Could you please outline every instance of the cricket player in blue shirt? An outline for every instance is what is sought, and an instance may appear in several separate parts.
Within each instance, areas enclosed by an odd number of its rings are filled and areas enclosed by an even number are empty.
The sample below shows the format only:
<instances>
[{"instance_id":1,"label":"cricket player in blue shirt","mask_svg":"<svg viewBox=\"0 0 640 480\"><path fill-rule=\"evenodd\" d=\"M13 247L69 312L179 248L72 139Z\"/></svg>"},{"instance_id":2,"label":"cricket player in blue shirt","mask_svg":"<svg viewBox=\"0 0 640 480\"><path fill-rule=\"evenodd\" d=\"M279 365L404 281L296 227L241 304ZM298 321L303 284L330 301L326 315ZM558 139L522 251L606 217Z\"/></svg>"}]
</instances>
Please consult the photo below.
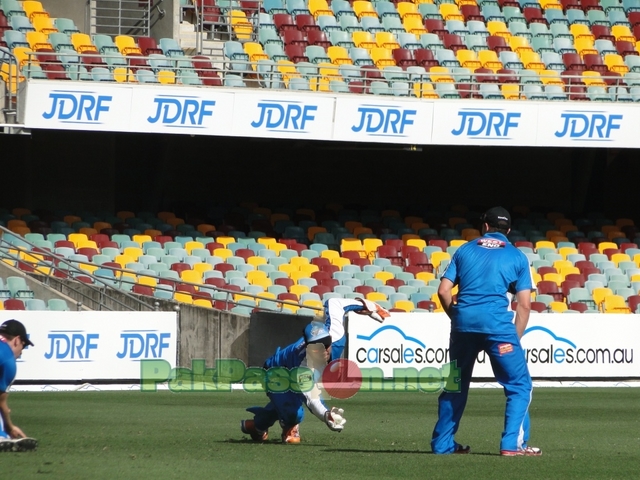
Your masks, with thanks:
<instances>
[{"instance_id":1,"label":"cricket player in blue shirt","mask_svg":"<svg viewBox=\"0 0 640 480\"><path fill-rule=\"evenodd\" d=\"M324 302L324 315L305 327L302 338L283 348L279 347L273 355L267 359L264 365L265 370L276 367L291 369L302 366L311 368L316 382L320 380L323 368L329 362L341 357L346 344L346 335L344 321L349 312L366 315L382 323L390 314L377 303L363 299L353 299L333 298ZM293 444L300 443L299 425L304 417L304 405L333 431L342 431L346 422L343 409L335 407L329 409L326 405L319 389L315 389L301 394L293 391L266 393L271 401L264 407L251 407L246 410L254 414L254 419L241 420L241 430L255 441L266 441L268 437L268 429L278 421L282 429L282 443Z\"/></svg>"},{"instance_id":2,"label":"cricket player in blue shirt","mask_svg":"<svg viewBox=\"0 0 640 480\"><path fill-rule=\"evenodd\" d=\"M457 393L442 393L439 398L438 419L434 429L431 444L435 454L470 453L470 448L454 441L467 400L474 365L478 354L483 350L488 355L497 381L502 385L506 398L505 422L499 452L504 456L539 456L542 450L526 445L529 438L529 421L528 410L532 394L532 382L520 341L529 320L531 296L534 286L527 257L509 242L506 236L510 230L511 218L508 211L501 207L493 207L482 216L483 236L462 245L454 254L448 267L442 276L438 292L443 308L451 320L450 359L456 361L461 373L461 391ZM457 302L453 303L453 287L458 286ZM510 306L514 294L517 301L515 313Z\"/></svg>"},{"instance_id":3,"label":"cricket player in blue shirt","mask_svg":"<svg viewBox=\"0 0 640 480\"><path fill-rule=\"evenodd\" d=\"M21 429L12 422L10 415L10 410L7 402L8 396L8 391L16 376L16 359L20 357L24 348L33 344L29 339L25 327L21 322L12 319L6 321L0 325L0 451L21 451L34 450L37 446L37 441L32 438L28 438Z\"/></svg>"}]
</instances>

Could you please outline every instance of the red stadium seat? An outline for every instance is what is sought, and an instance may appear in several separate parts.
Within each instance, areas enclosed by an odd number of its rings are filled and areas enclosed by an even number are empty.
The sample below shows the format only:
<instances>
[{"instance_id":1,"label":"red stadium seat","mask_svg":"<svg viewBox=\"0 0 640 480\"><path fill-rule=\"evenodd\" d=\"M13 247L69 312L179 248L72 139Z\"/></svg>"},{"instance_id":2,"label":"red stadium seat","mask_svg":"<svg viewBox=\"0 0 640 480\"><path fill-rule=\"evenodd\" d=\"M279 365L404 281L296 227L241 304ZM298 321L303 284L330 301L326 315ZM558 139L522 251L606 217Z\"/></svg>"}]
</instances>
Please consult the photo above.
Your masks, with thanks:
<instances>
[{"instance_id":1,"label":"red stadium seat","mask_svg":"<svg viewBox=\"0 0 640 480\"><path fill-rule=\"evenodd\" d=\"M320 27L316 23L313 15L307 14L297 14L296 17L296 24L298 29L302 31L307 32L310 30L320 30Z\"/></svg>"},{"instance_id":2,"label":"red stadium seat","mask_svg":"<svg viewBox=\"0 0 640 480\"><path fill-rule=\"evenodd\" d=\"M283 35L284 30L292 29L297 30L297 26L292 16L292 15L284 13L277 13L273 15L273 20L277 30L280 35Z\"/></svg>"},{"instance_id":3,"label":"red stadium seat","mask_svg":"<svg viewBox=\"0 0 640 480\"><path fill-rule=\"evenodd\" d=\"M417 63L414 57L413 50L402 48L399 48L392 50L392 56L398 66L402 67L404 70L408 66L416 66Z\"/></svg>"},{"instance_id":4,"label":"red stadium seat","mask_svg":"<svg viewBox=\"0 0 640 480\"><path fill-rule=\"evenodd\" d=\"M432 50L422 48L420 49L414 49L413 54L416 63L418 66L422 66L427 70L433 66L439 66L439 62L435 58Z\"/></svg>"}]
</instances>

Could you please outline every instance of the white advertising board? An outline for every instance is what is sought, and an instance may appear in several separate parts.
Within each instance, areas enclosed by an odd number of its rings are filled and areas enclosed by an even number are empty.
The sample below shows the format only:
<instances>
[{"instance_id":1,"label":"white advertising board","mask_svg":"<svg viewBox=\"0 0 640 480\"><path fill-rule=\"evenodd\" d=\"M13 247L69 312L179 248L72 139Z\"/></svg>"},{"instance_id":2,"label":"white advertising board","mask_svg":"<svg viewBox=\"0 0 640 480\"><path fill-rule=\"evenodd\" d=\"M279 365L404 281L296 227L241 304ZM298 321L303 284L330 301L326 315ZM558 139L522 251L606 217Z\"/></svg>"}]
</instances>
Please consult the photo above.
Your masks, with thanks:
<instances>
[{"instance_id":1,"label":"white advertising board","mask_svg":"<svg viewBox=\"0 0 640 480\"><path fill-rule=\"evenodd\" d=\"M433 116L434 104L427 102L415 102L405 99L389 99L381 97L355 95L351 97L343 96L336 99L336 112L332 139L340 141L377 142L386 143L425 144L431 143L432 120Z\"/></svg>"},{"instance_id":2,"label":"white advertising board","mask_svg":"<svg viewBox=\"0 0 640 480\"><path fill-rule=\"evenodd\" d=\"M539 126L537 130L537 144L541 146L637 148L640 144L638 137L638 126L640 122L640 113L634 105L603 103L583 104L575 105L569 102L551 104L539 109Z\"/></svg>"},{"instance_id":3,"label":"white advertising board","mask_svg":"<svg viewBox=\"0 0 640 480\"><path fill-rule=\"evenodd\" d=\"M640 148L640 137L636 133L640 112L635 105L609 102L561 102L486 100L430 100L388 96L279 91L264 89L123 84L99 82L75 82L27 80L25 105L20 115L26 128L64 129L127 132L139 132L360 142L417 145L470 145L567 147Z\"/></svg>"},{"instance_id":4,"label":"white advertising board","mask_svg":"<svg viewBox=\"0 0 640 480\"><path fill-rule=\"evenodd\" d=\"M527 329L522 339L531 375L536 378L640 378L640 323L635 315L597 314L544 314L532 313ZM425 367L439 367L449 362L448 349L450 322L445 314L394 313L381 325L362 316L350 315L348 322L348 358L363 368L377 367L383 370L385 376L393 377L393 369L412 367L419 370ZM487 357L481 352L474 370L474 378L489 378L494 377Z\"/></svg>"},{"instance_id":5,"label":"white advertising board","mask_svg":"<svg viewBox=\"0 0 640 480\"><path fill-rule=\"evenodd\" d=\"M131 116L131 123L132 131L155 133L166 133L199 135L230 136L232 132L230 119L234 110L234 94L226 90L222 90L198 88L175 88L158 86L153 88L137 89L132 97Z\"/></svg>"},{"instance_id":6,"label":"white advertising board","mask_svg":"<svg viewBox=\"0 0 640 480\"><path fill-rule=\"evenodd\" d=\"M89 83L78 82L34 81L29 81L27 85L26 102L24 109L24 122L27 128L36 128L89 131L118 131L122 132L137 131L134 126L130 126L131 114L131 105L133 90L130 86L113 84L102 85L97 82Z\"/></svg>"},{"instance_id":7,"label":"white advertising board","mask_svg":"<svg viewBox=\"0 0 640 480\"><path fill-rule=\"evenodd\" d=\"M233 117L233 136L302 139L331 140L335 99L331 96L319 94L298 94L292 95L285 92L275 92L267 90L256 90L248 93L236 93Z\"/></svg>"},{"instance_id":8,"label":"white advertising board","mask_svg":"<svg viewBox=\"0 0 640 480\"><path fill-rule=\"evenodd\" d=\"M140 380L140 359L164 359L175 368L177 356L177 314L172 312L98 312L0 311L0 322L12 318L19 320L24 324L34 346L26 348L18 361L16 380L45 381L121 380Z\"/></svg>"},{"instance_id":9,"label":"white advertising board","mask_svg":"<svg viewBox=\"0 0 640 480\"><path fill-rule=\"evenodd\" d=\"M498 145L521 146L535 146L539 106L533 103L524 102L488 101L457 101L443 100L434 103L434 122L432 135L435 143L457 145Z\"/></svg>"}]
</instances>

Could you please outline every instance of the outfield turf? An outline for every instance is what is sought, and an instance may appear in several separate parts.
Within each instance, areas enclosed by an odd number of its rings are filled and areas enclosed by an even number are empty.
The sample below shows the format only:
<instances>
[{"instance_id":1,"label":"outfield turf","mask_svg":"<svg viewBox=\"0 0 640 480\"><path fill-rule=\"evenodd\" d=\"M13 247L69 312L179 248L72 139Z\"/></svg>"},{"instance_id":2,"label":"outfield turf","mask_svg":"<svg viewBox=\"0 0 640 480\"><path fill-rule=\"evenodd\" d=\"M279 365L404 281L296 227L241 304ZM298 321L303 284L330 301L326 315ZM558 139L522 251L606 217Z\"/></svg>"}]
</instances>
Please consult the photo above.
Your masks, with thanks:
<instances>
[{"instance_id":1,"label":"outfield turf","mask_svg":"<svg viewBox=\"0 0 640 480\"><path fill-rule=\"evenodd\" d=\"M499 456L499 441L503 419L504 397L500 389L473 389L457 439L472 446L472 455L436 456L430 453L429 439L436 417L437 395L420 393L359 393L354 398L334 403L344 408L347 422L344 432L335 434L309 413L301 426L302 444L285 446L279 443L280 427L273 427L268 443L255 444L239 431L240 419L250 417L243 408L265 403L265 395L240 392L224 393L57 392L35 393L13 392L9 398L14 421L30 435L40 440L38 451L23 453L0 453L0 475L2 479L157 479L170 478L193 479L348 478L425 478L466 480L488 478L583 479L638 478L640 465L640 388L536 388L531 409L533 432L531 444L543 448L543 457L504 458Z\"/></svg>"}]
</instances>

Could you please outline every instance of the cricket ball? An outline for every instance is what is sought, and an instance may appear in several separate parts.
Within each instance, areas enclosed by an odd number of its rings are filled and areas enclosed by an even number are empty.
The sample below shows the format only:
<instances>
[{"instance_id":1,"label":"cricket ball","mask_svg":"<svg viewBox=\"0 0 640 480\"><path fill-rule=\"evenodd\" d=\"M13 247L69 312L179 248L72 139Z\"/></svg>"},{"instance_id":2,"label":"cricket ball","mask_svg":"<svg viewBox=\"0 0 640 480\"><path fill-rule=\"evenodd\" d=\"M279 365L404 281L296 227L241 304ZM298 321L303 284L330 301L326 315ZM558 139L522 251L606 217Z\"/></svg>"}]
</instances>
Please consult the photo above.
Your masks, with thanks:
<instances>
[{"instance_id":1,"label":"cricket ball","mask_svg":"<svg viewBox=\"0 0 640 480\"><path fill-rule=\"evenodd\" d=\"M345 359L338 359L329 363L322 373L322 382L324 390L333 398L344 399L350 398L358 392L362 384L362 374L360 369L355 362Z\"/></svg>"}]
</instances>

